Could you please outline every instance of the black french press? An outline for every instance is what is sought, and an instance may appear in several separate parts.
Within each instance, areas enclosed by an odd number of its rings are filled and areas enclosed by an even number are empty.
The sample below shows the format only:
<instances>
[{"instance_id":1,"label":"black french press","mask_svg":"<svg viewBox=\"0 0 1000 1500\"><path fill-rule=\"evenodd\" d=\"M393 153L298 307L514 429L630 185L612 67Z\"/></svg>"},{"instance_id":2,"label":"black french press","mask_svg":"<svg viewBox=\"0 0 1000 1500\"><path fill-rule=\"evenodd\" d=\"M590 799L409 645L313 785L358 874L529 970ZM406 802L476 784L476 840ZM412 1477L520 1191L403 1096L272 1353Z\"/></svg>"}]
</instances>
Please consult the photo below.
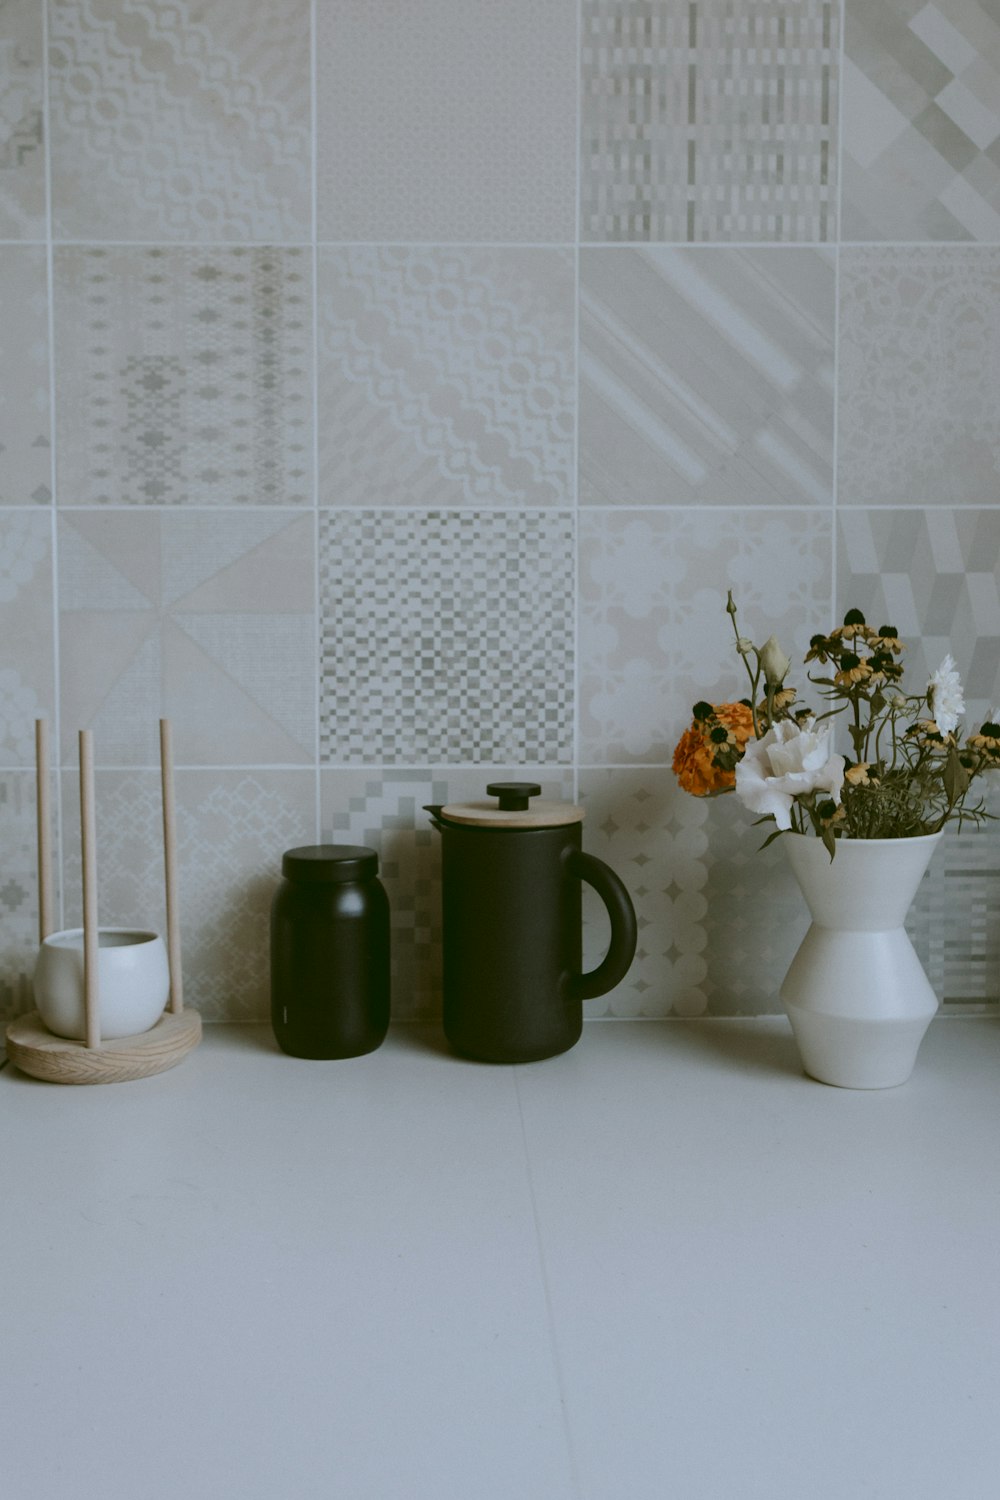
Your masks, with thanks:
<instances>
[{"instance_id":1,"label":"black french press","mask_svg":"<svg viewBox=\"0 0 1000 1500\"><path fill-rule=\"evenodd\" d=\"M542 790L532 783L492 783L485 790L500 801L425 807L442 836L443 1016L445 1035L457 1053L486 1062L521 1063L550 1057L571 1048L582 1034L582 1001L606 993L625 977L634 956L637 938L636 914L624 884L606 863L582 850L583 807L558 802L530 803ZM585 880L600 894L611 919L611 945L602 963L590 973L582 974L582 884Z\"/></svg>"}]
</instances>

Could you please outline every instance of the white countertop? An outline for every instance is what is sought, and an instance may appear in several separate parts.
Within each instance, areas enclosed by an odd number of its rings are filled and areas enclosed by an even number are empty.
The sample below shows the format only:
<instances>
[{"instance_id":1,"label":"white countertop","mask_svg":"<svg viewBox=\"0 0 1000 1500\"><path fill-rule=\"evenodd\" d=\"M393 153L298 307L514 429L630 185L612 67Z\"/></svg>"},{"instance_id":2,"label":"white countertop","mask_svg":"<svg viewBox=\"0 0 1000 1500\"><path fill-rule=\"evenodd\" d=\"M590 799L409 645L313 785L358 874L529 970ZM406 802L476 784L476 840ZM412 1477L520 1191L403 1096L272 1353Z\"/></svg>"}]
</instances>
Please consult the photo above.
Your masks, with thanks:
<instances>
[{"instance_id":1,"label":"white countertop","mask_svg":"<svg viewBox=\"0 0 1000 1500\"><path fill-rule=\"evenodd\" d=\"M654 1500L994 1500L1000 1489L1000 1019L939 1019L931 1027L909 1084L883 1093L842 1092L805 1079L786 1022L774 1019L587 1023L581 1043L566 1056L521 1068L479 1066L451 1058L431 1028L398 1027L377 1054L343 1063L307 1063L279 1055L266 1027L214 1027L181 1067L151 1080L100 1088L59 1088L0 1072L3 1310L0 1485L4 1500Z\"/></svg>"}]
</instances>

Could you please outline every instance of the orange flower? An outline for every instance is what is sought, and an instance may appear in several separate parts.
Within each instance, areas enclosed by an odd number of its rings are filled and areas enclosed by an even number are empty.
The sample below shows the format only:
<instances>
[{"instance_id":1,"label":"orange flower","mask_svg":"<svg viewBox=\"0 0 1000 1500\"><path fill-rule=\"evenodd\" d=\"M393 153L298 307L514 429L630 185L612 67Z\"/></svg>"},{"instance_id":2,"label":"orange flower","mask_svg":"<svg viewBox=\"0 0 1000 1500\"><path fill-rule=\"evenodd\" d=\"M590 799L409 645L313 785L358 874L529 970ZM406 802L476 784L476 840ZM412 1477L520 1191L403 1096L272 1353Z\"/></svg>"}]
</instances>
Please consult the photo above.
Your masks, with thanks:
<instances>
[{"instance_id":1,"label":"orange flower","mask_svg":"<svg viewBox=\"0 0 1000 1500\"><path fill-rule=\"evenodd\" d=\"M741 703L728 703L713 706L711 717L696 718L678 742L673 759L673 770L682 789L697 797L730 789L735 783L735 770L716 764L716 758L723 749L735 749L741 755L749 738L753 736L753 723L750 709Z\"/></svg>"}]
</instances>

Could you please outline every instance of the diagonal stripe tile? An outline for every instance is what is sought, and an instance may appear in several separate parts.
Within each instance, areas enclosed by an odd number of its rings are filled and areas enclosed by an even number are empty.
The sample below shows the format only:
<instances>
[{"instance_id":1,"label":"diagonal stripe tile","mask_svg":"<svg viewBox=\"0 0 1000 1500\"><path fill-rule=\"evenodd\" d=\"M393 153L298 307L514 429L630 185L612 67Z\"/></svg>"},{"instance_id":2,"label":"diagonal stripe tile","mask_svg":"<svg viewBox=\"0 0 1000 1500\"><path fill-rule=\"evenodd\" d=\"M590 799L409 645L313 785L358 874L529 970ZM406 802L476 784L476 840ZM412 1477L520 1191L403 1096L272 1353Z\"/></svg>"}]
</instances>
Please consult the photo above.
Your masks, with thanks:
<instances>
[{"instance_id":1,"label":"diagonal stripe tile","mask_svg":"<svg viewBox=\"0 0 1000 1500\"><path fill-rule=\"evenodd\" d=\"M584 504L829 504L832 496L834 267L827 251L777 247L762 250L621 248L581 251L580 398L580 496Z\"/></svg>"}]
</instances>

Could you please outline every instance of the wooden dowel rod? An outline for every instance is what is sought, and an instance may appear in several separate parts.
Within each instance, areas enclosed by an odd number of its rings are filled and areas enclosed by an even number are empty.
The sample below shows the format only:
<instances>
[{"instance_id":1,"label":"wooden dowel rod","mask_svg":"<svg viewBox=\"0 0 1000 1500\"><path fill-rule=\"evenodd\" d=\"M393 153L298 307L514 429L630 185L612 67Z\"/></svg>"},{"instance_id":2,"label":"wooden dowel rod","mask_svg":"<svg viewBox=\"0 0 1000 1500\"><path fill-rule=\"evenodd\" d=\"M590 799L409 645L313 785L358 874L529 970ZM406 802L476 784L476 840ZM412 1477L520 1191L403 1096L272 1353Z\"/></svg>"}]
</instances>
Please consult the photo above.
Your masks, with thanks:
<instances>
[{"instance_id":1,"label":"wooden dowel rod","mask_svg":"<svg viewBox=\"0 0 1000 1500\"><path fill-rule=\"evenodd\" d=\"M183 989L176 864L176 836L173 771L172 727L169 719L160 719L160 743L166 900L167 945L170 979L170 1012L177 1014L183 1011Z\"/></svg>"},{"instance_id":2,"label":"wooden dowel rod","mask_svg":"<svg viewBox=\"0 0 1000 1500\"><path fill-rule=\"evenodd\" d=\"M98 969L99 942L96 855L96 828L92 731L80 730L79 739L81 826L81 844L83 879L84 985L86 1046L93 1049L100 1046L99 974Z\"/></svg>"},{"instance_id":3,"label":"wooden dowel rod","mask_svg":"<svg viewBox=\"0 0 1000 1500\"><path fill-rule=\"evenodd\" d=\"M45 719L37 719L35 723L38 895L39 944L54 930L51 850L51 828L48 725Z\"/></svg>"}]
</instances>

